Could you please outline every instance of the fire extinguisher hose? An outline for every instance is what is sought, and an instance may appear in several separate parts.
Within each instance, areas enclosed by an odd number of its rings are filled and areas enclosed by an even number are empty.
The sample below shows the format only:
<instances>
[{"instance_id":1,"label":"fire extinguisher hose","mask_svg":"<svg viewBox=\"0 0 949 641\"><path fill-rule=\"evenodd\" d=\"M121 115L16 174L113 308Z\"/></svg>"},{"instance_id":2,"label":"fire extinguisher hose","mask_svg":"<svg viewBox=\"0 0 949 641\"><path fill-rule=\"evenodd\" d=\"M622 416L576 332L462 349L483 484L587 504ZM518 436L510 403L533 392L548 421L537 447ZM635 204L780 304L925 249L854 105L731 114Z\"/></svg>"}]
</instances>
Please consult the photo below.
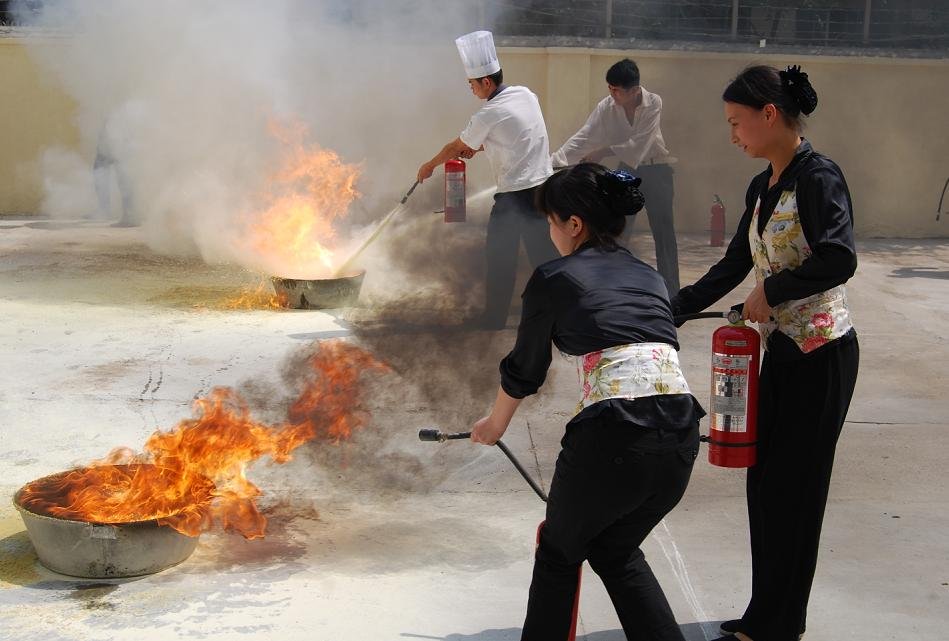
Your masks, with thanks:
<instances>
[{"instance_id":1,"label":"fire extinguisher hose","mask_svg":"<svg viewBox=\"0 0 949 641\"><path fill-rule=\"evenodd\" d=\"M723 318L727 319L729 323L737 323L741 318L743 305L739 304L727 311L717 311L703 312L674 316L674 324L678 327L688 321L693 320L707 318Z\"/></svg>"},{"instance_id":2,"label":"fire extinguisher hose","mask_svg":"<svg viewBox=\"0 0 949 641\"><path fill-rule=\"evenodd\" d=\"M508 458L520 474L540 498L546 503L549 499L544 491L531 476L526 469L501 440L498 440L495 444ZM419 439L423 441L432 441L443 442L449 440L458 440L470 438L471 432L447 433L442 432L436 429L421 429L418 435Z\"/></svg>"},{"instance_id":3,"label":"fire extinguisher hose","mask_svg":"<svg viewBox=\"0 0 949 641\"><path fill-rule=\"evenodd\" d=\"M337 269L334 273L334 277L340 277L344 275L350 267L369 245L376 240L382 231L400 211L404 209L405 203L420 183L417 179L401 200L399 205L393 208L381 221L374 230L356 251L351 254Z\"/></svg>"}]
</instances>

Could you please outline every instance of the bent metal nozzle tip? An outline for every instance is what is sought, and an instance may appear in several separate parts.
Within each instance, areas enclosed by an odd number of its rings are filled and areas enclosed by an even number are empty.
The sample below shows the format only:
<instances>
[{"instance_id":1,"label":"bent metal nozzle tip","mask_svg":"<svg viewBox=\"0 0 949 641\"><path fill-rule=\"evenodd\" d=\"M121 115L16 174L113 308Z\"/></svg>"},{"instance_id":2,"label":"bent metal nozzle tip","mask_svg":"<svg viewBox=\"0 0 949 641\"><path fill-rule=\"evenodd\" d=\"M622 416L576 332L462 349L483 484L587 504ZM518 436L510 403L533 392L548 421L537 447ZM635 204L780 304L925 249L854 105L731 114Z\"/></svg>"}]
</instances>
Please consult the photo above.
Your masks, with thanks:
<instances>
[{"instance_id":1,"label":"bent metal nozzle tip","mask_svg":"<svg viewBox=\"0 0 949 641\"><path fill-rule=\"evenodd\" d=\"M403 197L400 202L400 204L405 204L407 200L411 195L420 183L417 179L412 186Z\"/></svg>"},{"instance_id":2,"label":"bent metal nozzle tip","mask_svg":"<svg viewBox=\"0 0 949 641\"><path fill-rule=\"evenodd\" d=\"M418 435L419 440L424 441L439 441L443 440L442 435L439 430L435 429L420 429Z\"/></svg>"}]
</instances>

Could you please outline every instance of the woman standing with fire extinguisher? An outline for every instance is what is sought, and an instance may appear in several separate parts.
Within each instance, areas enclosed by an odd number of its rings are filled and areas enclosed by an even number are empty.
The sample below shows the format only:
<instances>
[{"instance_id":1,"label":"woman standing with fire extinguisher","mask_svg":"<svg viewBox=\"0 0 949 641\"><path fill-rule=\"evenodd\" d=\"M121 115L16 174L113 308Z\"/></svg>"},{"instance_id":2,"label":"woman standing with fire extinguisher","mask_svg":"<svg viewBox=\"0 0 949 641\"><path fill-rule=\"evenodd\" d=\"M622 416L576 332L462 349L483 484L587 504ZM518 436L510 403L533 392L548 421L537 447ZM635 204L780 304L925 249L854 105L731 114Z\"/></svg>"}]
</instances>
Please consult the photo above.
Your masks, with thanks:
<instances>
[{"instance_id":1,"label":"woman standing with fire extinguisher","mask_svg":"<svg viewBox=\"0 0 949 641\"><path fill-rule=\"evenodd\" d=\"M581 563L586 559L604 582L628 638L655 641L684 641L662 590L639 548L654 526L678 503L686 488L698 450L698 423L704 412L690 392L677 360L678 342L662 275L616 244L628 217L643 207L638 178L588 162L555 172L538 190L537 207L547 215L550 237L562 257L537 267L524 290L522 315L514 348L500 364L500 386L491 414L473 425L471 440L492 445L503 435L522 398L535 393L544 382L551 359L551 344L574 359L580 379L580 400L566 429L549 493L546 518L539 539L521 641L565 641L570 631Z\"/></svg>"},{"instance_id":2,"label":"woman standing with fire extinguisher","mask_svg":"<svg viewBox=\"0 0 949 641\"><path fill-rule=\"evenodd\" d=\"M742 618L722 623L723 640L796 641L805 630L806 610L816 565L820 533L838 438L848 410L857 377L859 354L857 338L850 318L844 285L856 270L851 198L840 168L801 137L802 115L809 115L817 106L817 95L799 66L780 71L768 66L753 66L744 70L726 87L723 96L732 142L751 157L768 159L770 166L752 180L746 195L746 210L723 258L693 285L682 289L671 301L675 315L701 311L735 289L753 268L757 284L744 302L743 317L758 323L766 346L759 385L757 463L747 471L747 488L752 564L752 596Z\"/></svg>"}]
</instances>

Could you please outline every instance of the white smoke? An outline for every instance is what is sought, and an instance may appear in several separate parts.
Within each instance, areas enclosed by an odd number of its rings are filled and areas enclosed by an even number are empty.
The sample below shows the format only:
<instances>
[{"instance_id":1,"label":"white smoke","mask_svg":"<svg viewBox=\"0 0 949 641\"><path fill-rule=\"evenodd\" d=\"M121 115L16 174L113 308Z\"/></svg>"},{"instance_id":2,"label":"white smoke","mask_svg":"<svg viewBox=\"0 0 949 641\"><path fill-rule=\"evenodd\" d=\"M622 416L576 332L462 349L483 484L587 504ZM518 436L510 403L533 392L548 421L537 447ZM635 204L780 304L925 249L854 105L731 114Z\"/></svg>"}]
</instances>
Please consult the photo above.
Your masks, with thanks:
<instances>
[{"instance_id":1,"label":"white smoke","mask_svg":"<svg viewBox=\"0 0 949 641\"><path fill-rule=\"evenodd\" d=\"M475 4L463 1L303 0L136 1L130 0L62 0L46 3L40 13L23 12L22 19L58 35L30 42L30 52L75 101L80 149L49 148L41 160L45 190L44 213L58 217L101 217L122 208L120 186L129 199L130 214L142 222L150 247L167 253L198 253L207 260L246 264L248 259L236 239L247 212L253 212L255 196L280 164L284 145L269 132L271 122L301 123L309 129L305 143L335 150L345 162L362 164L362 176L356 186L363 195L361 225L382 217L413 182L417 167L460 131L479 103L470 95L452 39L459 34L482 27ZM98 180L100 192L111 190L112 197L100 207L95 189ZM92 164L96 154L115 163L102 163L93 176Z\"/></svg>"}]
</instances>

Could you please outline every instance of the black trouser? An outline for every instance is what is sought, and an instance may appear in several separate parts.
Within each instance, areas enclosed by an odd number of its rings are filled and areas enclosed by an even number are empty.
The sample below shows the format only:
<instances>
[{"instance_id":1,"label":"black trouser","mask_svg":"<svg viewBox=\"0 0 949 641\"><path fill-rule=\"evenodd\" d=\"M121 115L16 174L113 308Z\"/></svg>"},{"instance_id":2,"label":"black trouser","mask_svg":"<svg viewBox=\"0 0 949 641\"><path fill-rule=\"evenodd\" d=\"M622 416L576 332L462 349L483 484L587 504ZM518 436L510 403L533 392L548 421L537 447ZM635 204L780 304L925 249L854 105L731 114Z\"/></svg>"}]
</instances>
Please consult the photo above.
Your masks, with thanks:
<instances>
[{"instance_id":1,"label":"black trouser","mask_svg":"<svg viewBox=\"0 0 949 641\"><path fill-rule=\"evenodd\" d=\"M507 319L515 283L517 263L520 241L523 240L530 262L534 267L559 257L558 253L550 239L548 224L544 216L535 209L533 200L536 188L496 194L488 223L486 245L487 268L486 273L486 302L484 316L486 323L495 327L503 327Z\"/></svg>"},{"instance_id":2,"label":"black trouser","mask_svg":"<svg viewBox=\"0 0 949 641\"><path fill-rule=\"evenodd\" d=\"M628 640L683 641L683 637L663 592L639 547L651 530L679 501L685 491L698 450L698 426L679 432L664 432L601 419L591 419L570 426L563 440L551 486L545 522L536 554L522 641L561 641L567 639L581 564L586 559L604 582Z\"/></svg>"},{"instance_id":3,"label":"black trouser","mask_svg":"<svg viewBox=\"0 0 949 641\"><path fill-rule=\"evenodd\" d=\"M674 192L673 169L669 164L641 165L636 171L621 162L619 167L642 178L641 190L645 199L645 210L654 240L657 270L664 278L671 299L679 290L679 271L676 236L674 226L673 203ZM632 217L628 226L630 234L635 223L636 217Z\"/></svg>"},{"instance_id":4,"label":"black trouser","mask_svg":"<svg viewBox=\"0 0 949 641\"><path fill-rule=\"evenodd\" d=\"M859 347L856 338L793 362L775 363L767 352L763 361L759 388L758 441L757 464L748 470L747 487L752 563L752 597L742 619L742 630L756 641L796 641L805 629L807 603L816 567L820 534L834 460L836 444L852 398L858 371Z\"/></svg>"}]
</instances>

